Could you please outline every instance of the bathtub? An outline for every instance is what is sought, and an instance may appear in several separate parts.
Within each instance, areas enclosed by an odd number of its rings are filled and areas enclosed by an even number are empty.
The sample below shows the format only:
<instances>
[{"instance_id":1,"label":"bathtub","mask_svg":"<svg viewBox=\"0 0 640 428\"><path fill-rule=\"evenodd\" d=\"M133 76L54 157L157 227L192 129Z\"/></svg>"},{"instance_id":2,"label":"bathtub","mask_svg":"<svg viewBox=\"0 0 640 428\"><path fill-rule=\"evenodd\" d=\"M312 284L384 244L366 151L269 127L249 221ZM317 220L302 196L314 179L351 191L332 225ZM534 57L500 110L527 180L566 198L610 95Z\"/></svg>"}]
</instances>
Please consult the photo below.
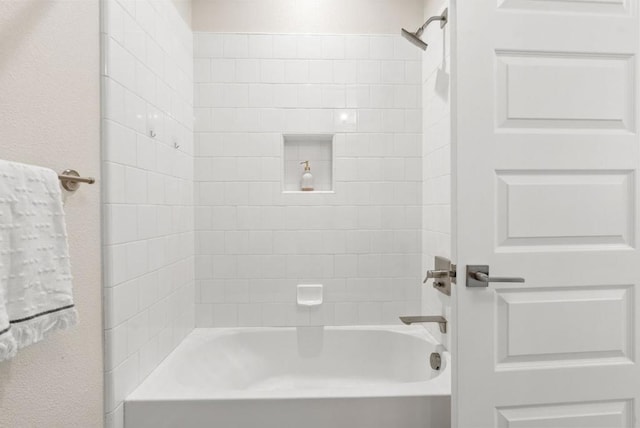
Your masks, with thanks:
<instances>
[{"instance_id":1,"label":"bathtub","mask_svg":"<svg viewBox=\"0 0 640 428\"><path fill-rule=\"evenodd\" d=\"M421 326L352 326L341 327L195 329L125 401L125 428L200 428L438 428L450 427L450 356ZM432 352L441 353L442 365L440 370L432 370L429 359Z\"/></svg>"}]
</instances>

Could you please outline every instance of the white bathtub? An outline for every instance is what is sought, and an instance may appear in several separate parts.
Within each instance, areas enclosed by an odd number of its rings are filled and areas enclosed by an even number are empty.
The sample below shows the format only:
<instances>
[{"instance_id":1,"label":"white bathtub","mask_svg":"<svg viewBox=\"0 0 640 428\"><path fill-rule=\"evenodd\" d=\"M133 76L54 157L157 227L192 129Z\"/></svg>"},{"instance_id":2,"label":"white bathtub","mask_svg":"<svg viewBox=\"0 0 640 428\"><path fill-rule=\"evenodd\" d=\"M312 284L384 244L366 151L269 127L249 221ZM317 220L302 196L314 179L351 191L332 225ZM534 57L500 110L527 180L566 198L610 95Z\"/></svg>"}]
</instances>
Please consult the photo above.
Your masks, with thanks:
<instances>
[{"instance_id":1,"label":"white bathtub","mask_svg":"<svg viewBox=\"0 0 640 428\"><path fill-rule=\"evenodd\" d=\"M234 428L444 428L449 426L451 381L449 354L420 326L404 326L364 327L345 327L196 329L125 401L125 428L192 428L199 427ZM441 352L443 365L439 371L430 369L429 359L431 352Z\"/></svg>"}]
</instances>

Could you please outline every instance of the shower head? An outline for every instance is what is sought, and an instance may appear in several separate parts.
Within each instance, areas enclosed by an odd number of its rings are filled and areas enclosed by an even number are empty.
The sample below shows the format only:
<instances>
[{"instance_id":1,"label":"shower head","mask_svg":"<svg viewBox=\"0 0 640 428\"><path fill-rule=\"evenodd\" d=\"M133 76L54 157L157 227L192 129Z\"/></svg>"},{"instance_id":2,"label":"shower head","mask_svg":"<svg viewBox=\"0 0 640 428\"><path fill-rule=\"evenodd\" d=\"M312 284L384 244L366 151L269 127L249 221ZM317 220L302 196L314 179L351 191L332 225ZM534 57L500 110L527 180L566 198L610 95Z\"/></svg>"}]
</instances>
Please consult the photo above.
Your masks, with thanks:
<instances>
[{"instance_id":1,"label":"shower head","mask_svg":"<svg viewBox=\"0 0 640 428\"><path fill-rule=\"evenodd\" d=\"M427 49L428 45L428 44L421 40L418 34L416 33L409 32L409 31L403 28L401 32L402 36L408 40L410 42L416 46L422 49L423 51Z\"/></svg>"},{"instance_id":2,"label":"shower head","mask_svg":"<svg viewBox=\"0 0 640 428\"><path fill-rule=\"evenodd\" d=\"M441 15L437 16L430 17L419 29L414 32L411 32L403 28L401 32L402 36L416 46L422 49L422 50L426 50L429 45L420 38L427 27L430 23L436 21L440 21L440 27L444 28L448 21L448 8L446 8Z\"/></svg>"}]
</instances>

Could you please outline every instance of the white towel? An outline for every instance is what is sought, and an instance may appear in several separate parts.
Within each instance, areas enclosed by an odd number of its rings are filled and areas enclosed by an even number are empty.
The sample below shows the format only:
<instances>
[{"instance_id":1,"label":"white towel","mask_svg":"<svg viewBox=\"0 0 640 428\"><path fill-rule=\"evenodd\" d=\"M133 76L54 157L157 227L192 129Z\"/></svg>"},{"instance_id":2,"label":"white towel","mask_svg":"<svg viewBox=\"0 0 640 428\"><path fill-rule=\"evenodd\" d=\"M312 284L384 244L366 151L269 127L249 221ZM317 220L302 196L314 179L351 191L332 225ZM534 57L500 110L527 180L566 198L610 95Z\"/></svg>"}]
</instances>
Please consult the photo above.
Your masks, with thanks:
<instances>
[{"instance_id":1,"label":"white towel","mask_svg":"<svg viewBox=\"0 0 640 428\"><path fill-rule=\"evenodd\" d=\"M59 181L56 173L48 169L0 160L0 361L12 358L18 349L39 341L49 332L61 328L65 328L78 322L72 295L72 280L66 229Z\"/></svg>"}]
</instances>

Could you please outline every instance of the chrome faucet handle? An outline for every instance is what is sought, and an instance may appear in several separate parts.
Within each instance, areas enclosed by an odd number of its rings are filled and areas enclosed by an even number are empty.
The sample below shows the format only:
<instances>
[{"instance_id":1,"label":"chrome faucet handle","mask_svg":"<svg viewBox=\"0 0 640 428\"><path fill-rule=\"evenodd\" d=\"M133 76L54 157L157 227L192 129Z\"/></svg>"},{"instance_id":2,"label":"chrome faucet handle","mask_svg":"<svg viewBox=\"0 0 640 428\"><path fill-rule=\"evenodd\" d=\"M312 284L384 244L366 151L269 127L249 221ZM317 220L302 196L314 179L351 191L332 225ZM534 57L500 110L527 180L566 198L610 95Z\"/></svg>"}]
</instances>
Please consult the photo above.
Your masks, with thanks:
<instances>
[{"instance_id":1,"label":"chrome faucet handle","mask_svg":"<svg viewBox=\"0 0 640 428\"><path fill-rule=\"evenodd\" d=\"M428 279L434 279L433 287L445 295L450 296L452 283L456 283L456 265L452 263L447 257L435 256L434 261L434 270L428 270L424 279L423 284L427 283Z\"/></svg>"},{"instance_id":2,"label":"chrome faucet handle","mask_svg":"<svg viewBox=\"0 0 640 428\"><path fill-rule=\"evenodd\" d=\"M455 271L449 270L428 270L425 278L423 282L424 283L425 283L430 279L436 279L455 278Z\"/></svg>"}]
</instances>

